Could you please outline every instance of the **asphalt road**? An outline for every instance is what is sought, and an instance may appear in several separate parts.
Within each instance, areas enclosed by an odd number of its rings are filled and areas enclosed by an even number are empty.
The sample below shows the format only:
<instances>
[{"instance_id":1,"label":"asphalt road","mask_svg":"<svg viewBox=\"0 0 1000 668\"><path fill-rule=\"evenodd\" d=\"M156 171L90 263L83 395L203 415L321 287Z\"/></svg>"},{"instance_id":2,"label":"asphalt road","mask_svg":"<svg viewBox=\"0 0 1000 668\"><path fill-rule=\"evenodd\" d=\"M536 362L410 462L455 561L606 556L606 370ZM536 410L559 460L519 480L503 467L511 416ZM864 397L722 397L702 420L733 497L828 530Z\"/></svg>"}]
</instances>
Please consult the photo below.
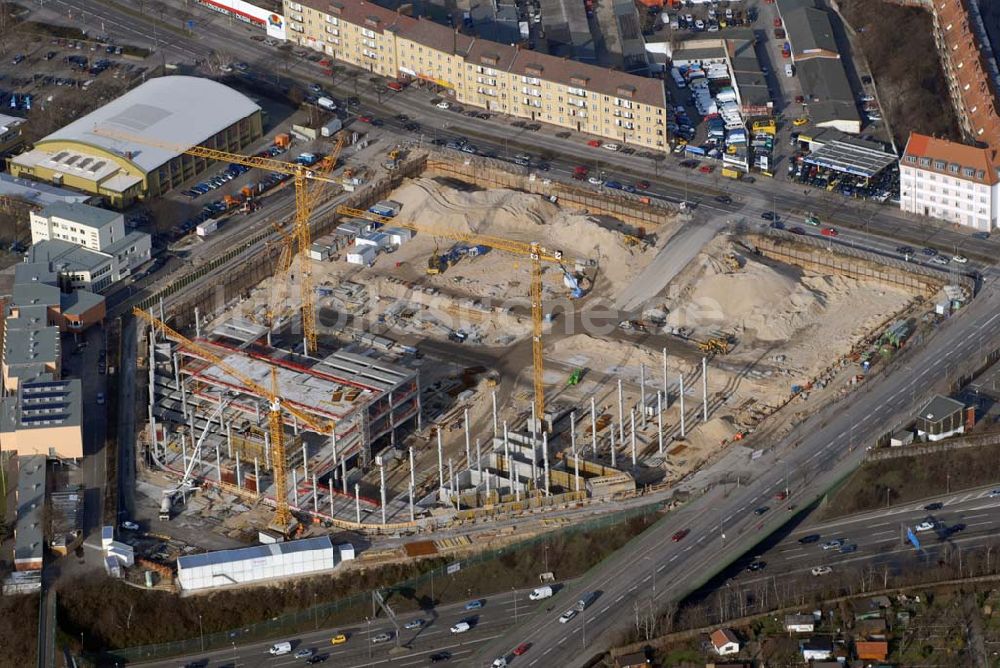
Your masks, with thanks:
<instances>
[{"instance_id":1,"label":"asphalt road","mask_svg":"<svg viewBox=\"0 0 1000 668\"><path fill-rule=\"evenodd\" d=\"M1000 524L1000 494L990 495L997 487L986 487L928 498L920 501L818 522L805 522L767 550L757 551L743 560L758 559L766 562L766 568L754 574L735 571L733 579L744 585L779 575L808 574L816 566L828 566L835 573L865 564L887 565L894 570L922 562L946 545L969 547L996 542ZM930 521L935 527L915 532L923 550L917 551L906 538L906 528L914 529L924 521ZM847 545L856 545L856 551L845 553L836 548L823 549L824 543L840 539ZM799 542L804 536L816 536L820 539L804 544ZM927 510L927 505L940 502L943 508Z\"/></svg>"},{"instance_id":2,"label":"asphalt road","mask_svg":"<svg viewBox=\"0 0 1000 668\"><path fill-rule=\"evenodd\" d=\"M804 507L859 464L865 444L899 423L934 392L938 379L958 373L962 365L982 359L982 343L1000 334L1000 294L992 272L986 290L958 317L946 322L918 348L912 348L909 360L888 377L878 377L843 404L820 409L782 441L756 459L759 472L747 485L735 489L713 488L664 519L569 588L573 598L592 590L601 594L587 613L587 632L584 638L582 614L567 624L557 623L558 612L533 617L482 650L483 659L501 653L516 640L533 642L543 661L562 666L579 666L610 641L612 633L629 629L633 602L649 600L654 607L685 597L787 520L786 504ZM785 488L792 494L787 501L774 502L774 495ZM671 536L686 528L691 534L676 543ZM769 509L759 516L753 510L764 507Z\"/></svg>"},{"instance_id":3,"label":"asphalt road","mask_svg":"<svg viewBox=\"0 0 1000 668\"><path fill-rule=\"evenodd\" d=\"M235 668L262 666L304 666L306 660L294 658L294 653L306 647L329 657L327 665L339 668L356 668L387 665L400 666L427 665L431 653L450 652L452 665L475 665L474 653L478 647L499 637L500 632L522 616L553 606L552 599L535 602L527 598L531 590L526 589L482 599L485 606L478 610L464 610L465 603L442 606L426 611L401 615L397 618L400 628L397 648L395 626L382 615L370 624L364 623L301 634L296 637L244 644L234 637L235 646L193 655L180 659L147 662L139 664L151 668L174 667L185 662L207 660L209 666L231 666ZM288 640L293 645L293 654L275 657L268 655L272 643ZM457 634L450 631L451 626L468 619L472 625L471 630ZM408 630L401 627L414 619L422 619L426 622L422 629ZM336 646L330 644L331 638L340 633L348 635L348 643ZM376 644L371 640L381 633L392 633L393 640Z\"/></svg>"}]
</instances>

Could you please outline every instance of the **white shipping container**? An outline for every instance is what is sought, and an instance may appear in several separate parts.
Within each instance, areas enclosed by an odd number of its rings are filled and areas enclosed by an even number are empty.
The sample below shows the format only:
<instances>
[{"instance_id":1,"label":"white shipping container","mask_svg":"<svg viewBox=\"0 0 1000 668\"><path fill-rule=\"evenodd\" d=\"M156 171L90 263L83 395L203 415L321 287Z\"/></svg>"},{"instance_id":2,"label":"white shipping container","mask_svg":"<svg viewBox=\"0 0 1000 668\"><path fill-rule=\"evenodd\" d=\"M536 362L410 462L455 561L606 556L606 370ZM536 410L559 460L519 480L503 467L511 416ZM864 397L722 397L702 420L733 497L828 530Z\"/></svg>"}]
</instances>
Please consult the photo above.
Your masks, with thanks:
<instances>
[{"instance_id":1,"label":"white shipping container","mask_svg":"<svg viewBox=\"0 0 1000 668\"><path fill-rule=\"evenodd\" d=\"M189 591L301 575L313 574L331 570L336 566L334 547L328 536L312 538L231 550L218 551L179 557L177 561L178 579L182 589Z\"/></svg>"},{"instance_id":2,"label":"white shipping container","mask_svg":"<svg viewBox=\"0 0 1000 668\"><path fill-rule=\"evenodd\" d=\"M374 262L376 255L376 248L373 246L359 246L355 245L348 249L346 256L346 261L351 264L365 265L369 265Z\"/></svg>"},{"instance_id":3,"label":"white shipping container","mask_svg":"<svg viewBox=\"0 0 1000 668\"><path fill-rule=\"evenodd\" d=\"M196 234L202 237L207 236L218 230L218 221L215 219L209 219L196 225Z\"/></svg>"}]
</instances>

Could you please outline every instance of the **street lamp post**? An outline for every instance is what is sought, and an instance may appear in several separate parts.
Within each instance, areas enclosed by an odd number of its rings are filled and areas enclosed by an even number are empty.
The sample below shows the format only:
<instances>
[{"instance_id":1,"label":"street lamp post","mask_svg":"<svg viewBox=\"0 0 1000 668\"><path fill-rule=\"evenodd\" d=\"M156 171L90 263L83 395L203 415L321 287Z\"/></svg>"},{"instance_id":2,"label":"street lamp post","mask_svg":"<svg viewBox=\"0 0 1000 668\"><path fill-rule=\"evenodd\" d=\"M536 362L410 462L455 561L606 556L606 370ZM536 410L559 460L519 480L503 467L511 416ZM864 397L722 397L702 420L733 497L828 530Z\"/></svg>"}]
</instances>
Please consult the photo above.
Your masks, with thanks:
<instances>
[{"instance_id":1,"label":"street lamp post","mask_svg":"<svg viewBox=\"0 0 1000 668\"><path fill-rule=\"evenodd\" d=\"M372 655L371 630L371 619L368 617L366 617L367 631L367 635L368 655L370 659Z\"/></svg>"},{"instance_id":2,"label":"street lamp post","mask_svg":"<svg viewBox=\"0 0 1000 668\"><path fill-rule=\"evenodd\" d=\"M550 572L548 565L548 556L547 558L548 550L548 545L546 542L543 546L544 561L545 569L546 573Z\"/></svg>"},{"instance_id":3,"label":"street lamp post","mask_svg":"<svg viewBox=\"0 0 1000 668\"><path fill-rule=\"evenodd\" d=\"M198 615L199 623L200 637L201 651L204 652L205 650L204 636L202 618L201 614Z\"/></svg>"},{"instance_id":4,"label":"street lamp post","mask_svg":"<svg viewBox=\"0 0 1000 668\"><path fill-rule=\"evenodd\" d=\"M516 589L512 586L512 595L514 606L514 619L515 625L517 622L517 598Z\"/></svg>"}]
</instances>

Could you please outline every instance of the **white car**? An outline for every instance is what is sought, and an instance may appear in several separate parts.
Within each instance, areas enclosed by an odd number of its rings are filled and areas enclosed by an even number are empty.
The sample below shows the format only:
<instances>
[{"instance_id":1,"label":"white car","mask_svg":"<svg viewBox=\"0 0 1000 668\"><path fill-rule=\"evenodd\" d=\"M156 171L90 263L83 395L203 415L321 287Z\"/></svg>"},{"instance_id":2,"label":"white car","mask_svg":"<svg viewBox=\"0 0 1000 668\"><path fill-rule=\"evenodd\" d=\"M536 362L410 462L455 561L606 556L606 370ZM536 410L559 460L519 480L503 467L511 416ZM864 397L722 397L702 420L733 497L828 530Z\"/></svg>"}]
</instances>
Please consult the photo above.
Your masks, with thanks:
<instances>
[{"instance_id":1,"label":"white car","mask_svg":"<svg viewBox=\"0 0 1000 668\"><path fill-rule=\"evenodd\" d=\"M307 659L313 656L315 652L312 648L304 648L299 650L294 654L294 658L299 659Z\"/></svg>"},{"instance_id":2,"label":"white car","mask_svg":"<svg viewBox=\"0 0 1000 668\"><path fill-rule=\"evenodd\" d=\"M456 634L465 633L471 629L471 625L467 622L462 621L457 623L450 628L451 633Z\"/></svg>"},{"instance_id":3,"label":"white car","mask_svg":"<svg viewBox=\"0 0 1000 668\"><path fill-rule=\"evenodd\" d=\"M841 547L845 543L845 539L834 539L823 544L822 548L824 551Z\"/></svg>"},{"instance_id":4,"label":"white car","mask_svg":"<svg viewBox=\"0 0 1000 668\"><path fill-rule=\"evenodd\" d=\"M939 255L937 255L931 258L930 258L929 262L938 265L942 266L946 265L950 262L949 258Z\"/></svg>"},{"instance_id":5,"label":"white car","mask_svg":"<svg viewBox=\"0 0 1000 668\"><path fill-rule=\"evenodd\" d=\"M821 576L829 574L832 572L832 568L828 566L819 566L811 568L811 572L813 576Z\"/></svg>"},{"instance_id":6,"label":"white car","mask_svg":"<svg viewBox=\"0 0 1000 668\"><path fill-rule=\"evenodd\" d=\"M407 622L403 627L408 630L418 629L422 627L425 623L423 619L417 619Z\"/></svg>"},{"instance_id":7,"label":"white car","mask_svg":"<svg viewBox=\"0 0 1000 668\"><path fill-rule=\"evenodd\" d=\"M596 185L598 186L603 184L603 181L599 178L595 176L593 176L588 178L588 182L592 185Z\"/></svg>"},{"instance_id":8,"label":"white car","mask_svg":"<svg viewBox=\"0 0 1000 668\"><path fill-rule=\"evenodd\" d=\"M935 523L929 520L925 520L919 524L914 527L915 531L920 532L928 531L934 529Z\"/></svg>"},{"instance_id":9,"label":"white car","mask_svg":"<svg viewBox=\"0 0 1000 668\"><path fill-rule=\"evenodd\" d=\"M578 612L574 609L570 609L565 612L559 617L559 622L563 624L567 623L575 617Z\"/></svg>"},{"instance_id":10,"label":"white car","mask_svg":"<svg viewBox=\"0 0 1000 668\"><path fill-rule=\"evenodd\" d=\"M952 261L959 264L964 264L968 263L968 258L965 257L960 255L956 255L952 257Z\"/></svg>"},{"instance_id":11,"label":"white car","mask_svg":"<svg viewBox=\"0 0 1000 668\"><path fill-rule=\"evenodd\" d=\"M601 146L606 149L610 151L617 151L621 148L618 144L610 143L606 143Z\"/></svg>"},{"instance_id":12,"label":"white car","mask_svg":"<svg viewBox=\"0 0 1000 668\"><path fill-rule=\"evenodd\" d=\"M450 104L446 101L442 101L442 102L437 103L436 107L443 110L446 110L450 108Z\"/></svg>"},{"instance_id":13,"label":"white car","mask_svg":"<svg viewBox=\"0 0 1000 668\"><path fill-rule=\"evenodd\" d=\"M1000 497L1000 489L996 489L991 491L990 491L988 495L989 498L995 498Z\"/></svg>"},{"instance_id":14,"label":"white car","mask_svg":"<svg viewBox=\"0 0 1000 668\"><path fill-rule=\"evenodd\" d=\"M379 644L383 643L388 642L393 639L392 633L388 632L384 632L373 636L371 640L372 644Z\"/></svg>"},{"instance_id":15,"label":"white car","mask_svg":"<svg viewBox=\"0 0 1000 668\"><path fill-rule=\"evenodd\" d=\"M120 523L120 528L131 531L138 531L140 527L137 523L131 521L125 520Z\"/></svg>"}]
</instances>

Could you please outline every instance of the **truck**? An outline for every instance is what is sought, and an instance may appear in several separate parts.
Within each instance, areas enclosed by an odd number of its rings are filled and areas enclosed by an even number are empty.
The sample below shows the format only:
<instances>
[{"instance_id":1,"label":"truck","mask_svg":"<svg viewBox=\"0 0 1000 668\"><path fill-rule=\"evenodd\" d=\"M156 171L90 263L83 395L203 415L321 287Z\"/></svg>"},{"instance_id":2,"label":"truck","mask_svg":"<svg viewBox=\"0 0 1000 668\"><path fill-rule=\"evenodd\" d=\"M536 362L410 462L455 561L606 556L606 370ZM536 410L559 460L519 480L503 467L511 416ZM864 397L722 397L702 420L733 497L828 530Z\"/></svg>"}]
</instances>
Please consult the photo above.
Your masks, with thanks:
<instances>
[{"instance_id":1,"label":"truck","mask_svg":"<svg viewBox=\"0 0 1000 668\"><path fill-rule=\"evenodd\" d=\"M405 83L397 80L387 82L387 87L391 90L399 92L403 90L405 86Z\"/></svg>"},{"instance_id":2,"label":"truck","mask_svg":"<svg viewBox=\"0 0 1000 668\"><path fill-rule=\"evenodd\" d=\"M547 585L534 589L529 595L529 600L535 601L545 599L553 596L553 588Z\"/></svg>"},{"instance_id":3,"label":"truck","mask_svg":"<svg viewBox=\"0 0 1000 668\"><path fill-rule=\"evenodd\" d=\"M320 159L316 154L305 152L298 155L295 160L296 163L306 166L310 166L316 163Z\"/></svg>"},{"instance_id":4,"label":"truck","mask_svg":"<svg viewBox=\"0 0 1000 668\"><path fill-rule=\"evenodd\" d=\"M335 118L322 126L320 134L324 137L330 137L343 128L343 124L339 118Z\"/></svg>"},{"instance_id":5,"label":"truck","mask_svg":"<svg viewBox=\"0 0 1000 668\"><path fill-rule=\"evenodd\" d=\"M574 607L577 612L582 612L596 600L598 596L598 592L587 592L578 600Z\"/></svg>"},{"instance_id":6,"label":"truck","mask_svg":"<svg viewBox=\"0 0 1000 668\"><path fill-rule=\"evenodd\" d=\"M382 200L369 207L368 212L385 217L395 217L401 210L402 206L400 203L390 200Z\"/></svg>"},{"instance_id":7,"label":"truck","mask_svg":"<svg viewBox=\"0 0 1000 668\"><path fill-rule=\"evenodd\" d=\"M292 649L291 643L287 641L273 644L268 651L273 656L279 656L291 653Z\"/></svg>"},{"instance_id":8,"label":"truck","mask_svg":"<svg viewBox=\"0 0 1000 668\"><path fill-rule=\"evenodd\" d=\"M208 236L218 230L218 219L209 218L196 226L196 235L202 237Z\"/></svg>"},{"instance_id":9,"label":"truck","mask_svg":"<svg viewBox=\"0 0 1000 668\"><path fill-rule=\"evenodd\" d=\"M171 511L173 499L173 495L172 492L164 492L162 496L158 518L162 521L169 521L171 518Z\"/></svg>"},{"instance_id":10,"label":"truck","mask_svg":"<svg viewBox=\"0 0 1000 668\"><path fill-rule=\"evenodd\" d=\"M319 106L329 111L335 111L337 108L337 104L333 99L326 97L319 97L316 102Z\"/></svg>"},{"instance_id":11,"label":"truck","mask_svg":"<svg viewBox=\"0 0 1000 668\"><path fill-rule=\"evenodd\" d=\"M721 171L722 176L733 179L738 180L742 177L742 172L739 170L727 167L723 167Z\"/></svg>"}]
</instances>

